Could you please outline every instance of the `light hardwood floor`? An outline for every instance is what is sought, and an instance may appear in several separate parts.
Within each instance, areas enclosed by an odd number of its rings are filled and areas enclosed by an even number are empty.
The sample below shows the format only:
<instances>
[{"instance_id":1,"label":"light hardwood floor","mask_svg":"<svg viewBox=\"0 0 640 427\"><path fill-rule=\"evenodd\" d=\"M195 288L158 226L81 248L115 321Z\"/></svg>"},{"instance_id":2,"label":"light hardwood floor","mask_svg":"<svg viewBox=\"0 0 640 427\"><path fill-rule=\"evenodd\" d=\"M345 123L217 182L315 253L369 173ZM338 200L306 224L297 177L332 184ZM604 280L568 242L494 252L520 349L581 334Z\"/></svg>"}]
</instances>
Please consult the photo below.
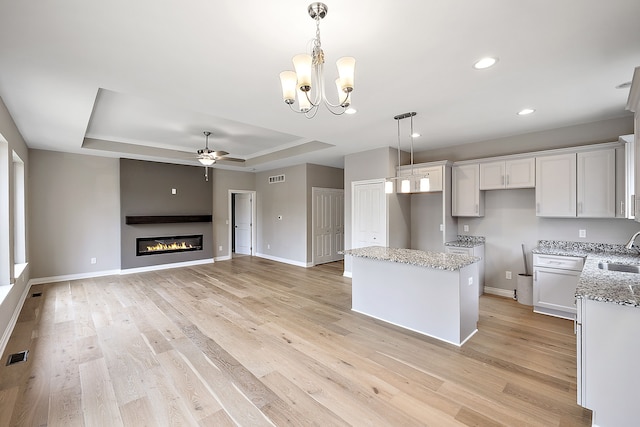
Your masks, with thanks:
<instances>
[{"instance_id":1,"label":"light hardwood floor","mask_svg":"<svg viewBox=\"0 0 640 427\"><path fill-rule=\"evenodd\" d=\"M591 413L576 405L575 342L572 322L532 313L532 309L507 298L481 296L479 332L460 348L351 312L351 280L342 276L342 262L305 269L258 258L244 257L208 265L32 286L4 355L0 369L0 426L153 426L160 425L243 426L337 426L350 425L396 426L433 425L519 426L524 425L553 426L590 425ZM4 367L9 354L29 349L28 362Z\"/></svg>"}]
</instances>

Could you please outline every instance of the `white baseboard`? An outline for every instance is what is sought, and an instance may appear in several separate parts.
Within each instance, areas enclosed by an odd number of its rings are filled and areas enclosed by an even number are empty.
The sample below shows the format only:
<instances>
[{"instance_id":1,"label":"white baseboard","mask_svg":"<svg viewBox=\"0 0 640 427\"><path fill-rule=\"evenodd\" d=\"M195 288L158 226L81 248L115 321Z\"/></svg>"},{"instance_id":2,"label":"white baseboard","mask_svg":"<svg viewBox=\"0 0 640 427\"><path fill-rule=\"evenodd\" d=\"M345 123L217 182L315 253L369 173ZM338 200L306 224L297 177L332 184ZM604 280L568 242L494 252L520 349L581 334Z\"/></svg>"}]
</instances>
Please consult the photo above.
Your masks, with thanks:
<instances>
[{"instance_id":1,"label":"white baseboard","mask_svg":"<svg viewBox=\"0 0 640 427\"><path fill-rule=\"evenodd\" d=\"M232 256L230 256L226 255L228 256L224 256L216 257L214 258L214 262L221 261L231 260L232 258Z\"/></svg>"},{"instance_id":2,"label":"white baseboard","mask_svg":"<svg viewBox=\"0 0 640 427\"><path fill-rule=\"evenodd\" d=\"M31 287L31 281L29 281L25 287L25 288L16 307L8 325L7 326L0 340L0 356L3 355L7 345L18 319L20 313Z\"/></svg>"},{"instance_id":3,"label":"white baseboard","mask_svg":"<svg viewBox=\"0 0 640 427\"><path fill-rule=\"evenodd\" d=\"M45 277L39 278L34 278L29 281L29 285L67 281L115 275L122 275L160 270L198 265L213 263L215 259L201 259L203 260L198 260L175 263L150 266L126 269L100 271L84 273Z\"/></svg>"},{"instance_id":4,"label":"white baseboard","mask_svg":"<svg viewBox=\"0 0 640 427\"><path fill-rule=\"evenodd\" d=\"M32 285L47 283L52 283L66 281L77 280L105 276L116 275L120 274L121 270L108 270L104 271L99 271L95 272L74 274L55 276L37 278L33 278L28 282Z\"/></svg>"},{"instance_id":5,"label":"white baseboard","mask_svg":"<svg viewBox=\"0 0 640 427\"><path fill-rule=\"evenodd\" d=\"M343 273L343 276L348 278L352 278L352 272L350 271L346 271L346 269Z\"/></svg>"},{"instance_id":6,"label":"white baseboard","mask_svg":"<svg viewBox=\"0 0 640 427\"><path fill-rule=\"evenodd\" d=\"M256 255L255 256L283 263L292 265L306 268L314 266L313 265L313 263L306 263L287 259L276 257L269 255L260 253L256 253Z\"/></svg>"},{"instance_id":7,"label":"white baseboard","mask_svg":"<svg viewBox=\"0 0 640 427\"><path fill-rule=\"evenodd\" d=\"M202 260L197 260L174 263L134 268L120 270L119 274L123 275L137 273L154 271L175 268L214 263L214 259L200 259Z\"/></svg>"},{"instance_id":8,"label":"white baseboard","mask_svg":"<svg viewBox=\"0 0 640 427\"><path fill-rule=\"evenodd\" d=\"M513 299L514 292L513 290L498 288L485 286L484 289L484 293L489 294L505 297Z\"/></svg>"}]
</instances>

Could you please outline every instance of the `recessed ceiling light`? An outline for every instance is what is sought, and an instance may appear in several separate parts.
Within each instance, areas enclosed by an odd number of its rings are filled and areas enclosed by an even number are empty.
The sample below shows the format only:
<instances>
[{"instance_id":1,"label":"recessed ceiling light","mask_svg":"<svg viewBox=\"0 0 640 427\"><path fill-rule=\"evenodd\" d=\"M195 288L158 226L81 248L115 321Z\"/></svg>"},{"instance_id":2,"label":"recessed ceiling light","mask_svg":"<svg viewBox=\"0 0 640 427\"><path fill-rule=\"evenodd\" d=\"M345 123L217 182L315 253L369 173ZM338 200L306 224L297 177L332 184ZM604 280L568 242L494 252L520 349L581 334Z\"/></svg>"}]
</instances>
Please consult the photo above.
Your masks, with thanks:
<instances>
[{"instance_id":1,"label":"recessed ceiling light","mask_svg":"<svg viewBox=\"0 0 640 427\"><path fill-rule=\"evenodd\" d=\"M517 115L523 116L532 114L533 113L537 110L529 108L528 108L525 108L518 112Z\"/></svg>"},{"instance_id":2,"label":"recessed ceiling light","mask_svg":"<svg viewBox=\"0 0 640 427\"><path fill-rule=\"evenodd\" d=\"M476 69L485 69L490 67L496 64L498 60L498 58L494 57L486 57L481 59L474 63L473 67Z\"/></svg>"},{"instance_id":3,"label":"recessed ceiling light","mask_svg":"<svg viewBox=\"0 0 640 427\"><path fill-rule=\"evenodd\" d=\"M356 113L358 111L354 108L351 107L349 108L344 112L347 114L351 115Z\"/></svg>"},{"instance_id":4,"label":"recessed ceiling light","mask_svg":"<svg viewBox=\"0 0 640 427\"><path fill-rule=\"evenodd\" d=\"M415 133L411 134L412 139L413 138L417 138L421 136L421 134L417 132L413 132Z\"/></svg>"}]
</instances>

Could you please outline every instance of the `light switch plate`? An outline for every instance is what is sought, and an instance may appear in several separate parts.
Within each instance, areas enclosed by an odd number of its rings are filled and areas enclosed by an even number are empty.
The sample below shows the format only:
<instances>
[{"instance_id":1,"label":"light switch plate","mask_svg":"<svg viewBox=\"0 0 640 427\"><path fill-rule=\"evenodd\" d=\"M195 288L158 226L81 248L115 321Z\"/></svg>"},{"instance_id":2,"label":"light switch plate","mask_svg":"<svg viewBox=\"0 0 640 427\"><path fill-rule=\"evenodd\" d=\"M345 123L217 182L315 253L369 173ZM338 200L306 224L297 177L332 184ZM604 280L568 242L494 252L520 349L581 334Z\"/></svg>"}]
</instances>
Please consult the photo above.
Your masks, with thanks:
<instances>
[{"instance_id":1,"label":"light switch plate","mask_svg":"<svg viewBox=\"0 0 640 427\"><path fill-rule=\"evenodd\" d=\"M463 228L464 232L468 232L469 230L469 226L465 224L464 226L463 224Z\"/></svg>"},{"instance_id":2,"label":"light switch plate","mask_svg":"<svg viewBox=\"0 0 640 427\"><path fill-rule=\"evenodd\" d=\"M171 190L171 194L174 195L178 194L177 193L177 189L173 188Z\"/></svg>"},{"instance_id":3,"label":"light switch plate","mask_svg":"<svg viewBox=\"0 0 640 427\"><path fill-rule=\"evenodd\" d=\"M586 238L586 229L579 229L579 238Z\"/></svg>"}]
</instances>

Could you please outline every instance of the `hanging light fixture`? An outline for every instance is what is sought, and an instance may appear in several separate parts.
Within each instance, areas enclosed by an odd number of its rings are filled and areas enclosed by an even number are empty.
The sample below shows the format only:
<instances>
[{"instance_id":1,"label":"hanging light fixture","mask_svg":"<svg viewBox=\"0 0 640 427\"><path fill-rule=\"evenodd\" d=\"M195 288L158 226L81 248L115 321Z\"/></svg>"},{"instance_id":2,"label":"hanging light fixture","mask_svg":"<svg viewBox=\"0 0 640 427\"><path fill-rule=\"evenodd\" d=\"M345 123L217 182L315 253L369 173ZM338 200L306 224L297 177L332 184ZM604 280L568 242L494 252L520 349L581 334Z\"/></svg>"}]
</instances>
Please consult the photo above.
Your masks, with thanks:
<instances>
[{"instance_id":1,"label":"hanging light fixture","mask_svg":"<svg viewBox=\"0 0 640 427\"><path fill-rule=\"evenodd\" d=\"M319 21L326 16L328 9L324 3L316 2L309 5L308 10L310 17L316 21L316 33L311 45L311 54L298 54L293 57L294 71L282 71L280 75L284 102L295 112L302 113L308 118L313 118L317 112L319 105L324 104L330 112L336 115L340 115L346 112L351 104L351 93L354 88L354 79L355 59L351 57L342 57L336 61L339 76L335 82L338 93L338 100L336 104L329 102L326 96L324 80L324 54L321 45ZM297 93L298 107L293 107Z\"/></svg>"},{"instance_id":2,"label":"hanging light fixture","mask_svg":"<svg viewBox=\"0 0 640 427\"><path fill-rule=\"evenodd\" d=\"M414 182L419 182L419 191L429 191L430 187L430 182L428 176L414 174L413 166L414 162L413 149L413 139L419 135L418 133L414 132L413 119L417 114L416 112L409 112L394 116L394 118L397 122L398 164L398 172L400 171L401 163L401 156L400 145L401 141L400 122L402 120L408 118L410 119L410 126L409 137L411 142L410 147L410 175L406 176L397 176L385 179L385 193L393 193L394 189L394 181L400 181L398 191L402 193L409 193L414 191L413 186Z\"/></svg>"},{"instance_id":3,"label":"hanging light fixture","mask_svg":"<svg viewBox=\"0 0 640 427\"><path fill-rule=\"evenodd\" d=\"M215 159L215 151L209 149L208 144L208 139L211 133L211 132L207 131L203 131L206 138L206 143L205 148L197 151L198 155L198 159L201 164L205 166L210 166L214 164L216 160Z\"/></svg>"}]
</instances>

